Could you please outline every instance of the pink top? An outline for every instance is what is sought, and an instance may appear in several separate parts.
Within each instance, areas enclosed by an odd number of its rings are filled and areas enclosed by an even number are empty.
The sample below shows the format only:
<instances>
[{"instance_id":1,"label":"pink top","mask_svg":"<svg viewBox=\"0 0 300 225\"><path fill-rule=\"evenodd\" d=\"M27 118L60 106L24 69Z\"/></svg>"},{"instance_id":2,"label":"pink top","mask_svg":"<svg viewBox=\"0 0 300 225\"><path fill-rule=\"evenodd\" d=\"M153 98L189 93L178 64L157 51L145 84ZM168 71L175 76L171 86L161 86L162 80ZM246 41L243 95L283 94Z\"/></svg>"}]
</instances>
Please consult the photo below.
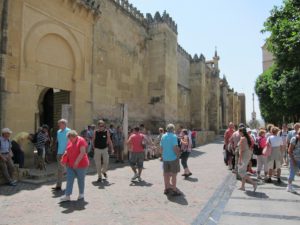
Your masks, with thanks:
<instances>
[{"instance_id":1,"label":"pink top","mask_svg":"<svg viewBox=\"0 0 300 225\"><path fill-rule=\"evenodd\" d=\"M230 139L235 131L233 130L235 129L228 128L225 133L224 135L224 139L225 145L228 145L230 141Z\"/></svg>"},{"instance_id":2,"label":"pink top","mask_svg":"<svg viewBox=\"0 0 300 225\"><path fill-rule=\"evenodd\" d=\"M144 137L144 135L140 133L133 133L130 137L128 141L131 144L132 152L136 153L143 152L144 152L144 148L142 144Z\"/></svg>"},{"instance_id":3,"label":"pink top","mask_svg":"<svg viewBox=\"0 0 300 225\"><path fill-rule=\"evenodd\" d=\"M87 144L84 138L78 136L76 141L73 143L70 141L69 140L67 146L66 150L67 158L67 166L73 168L75 162L80 153L80 148L83 147L87 148L88 145ZM87 155L85 152L85 154L80 162L79 161L78 168L85 168L89 166L89 160Z\"/></svg>"},{"instance_id":4,"label":"pink top","mask_svg":"<svg viewBox=\"0 0 300 225\"><path fill-rule=\"evenodd\" d=\"M267 143L267 138L265 137L258 137L257 140L260 148L264 149L266 147Z\"/></svg>"}]
</instances>

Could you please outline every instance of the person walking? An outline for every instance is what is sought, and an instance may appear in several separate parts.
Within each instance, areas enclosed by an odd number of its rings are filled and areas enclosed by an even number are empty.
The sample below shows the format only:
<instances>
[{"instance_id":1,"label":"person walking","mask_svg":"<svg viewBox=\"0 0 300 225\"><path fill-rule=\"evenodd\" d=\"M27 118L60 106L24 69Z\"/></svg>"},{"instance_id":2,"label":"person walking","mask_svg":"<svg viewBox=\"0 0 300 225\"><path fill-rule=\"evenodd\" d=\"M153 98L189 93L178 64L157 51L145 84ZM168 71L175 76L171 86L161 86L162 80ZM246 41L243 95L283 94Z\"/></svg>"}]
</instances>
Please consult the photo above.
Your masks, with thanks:
<instances>
[{"instance_id":1,"label":"person walking","mask_svg":"<svg viewBox=\"0 0 300 225\"><path fill-rule=\"evenodd\" d=\"M113 137L113 141L114 149L116 152L116 163L124 163L124 145L125 137L123 133L122 127L120 126L118 126L116 130L115 135Z\"/></svg>"},{"instance_id":2,"label":"person walking","mask_svg":"<svg viewBox=\"0 0 300 225\"><path fill-rule=\"evenodd\" d=\"M72 130L67 133L68 143L66 149L66 151L63 156L61 162L67 169L67 183L65 192L65 196L62 197L60 201L63 202L71 200L71 196L73 189L74 179L77 178L79 191L78 200L84 199L85 177L87 169L89 165L89 161L87 153L87 149L88 145L84 138L79 136L75 130Z\"/></svg>"},{"instance_id":3,"label":"person walking","mask_svg":"<svg viewBox=\"0 0 300 225\"><path fill-rule=\"evenodd\" d=\"M143 144L144 136L141 132L140 134L140 128L135 126L133 134L130 136L127 142L128 147L129 145L130 156L130 160L129 158L131 168L134 173L134 175L131 180L132 181L136 181L134 180L138 179L138 181L142 181L141 174L142 174L144 158L144 148Z\"/></svg>"},{"instance_id":4,"label":"person walking","mask_svg":"<svg viewBox=\"0 0 300 225\"><path fill-rule=\"evenodd\" d=\"M182 166L184 169L184 173L181 175L187 178L188 177L192 175L192 174L188 167L187 163L189 156L191 152L190 144L191 146L190 140L188 136L188 131L185 129L183 129L182 132L183 137L182 135L180 142L181 149L181 155L180 157Z\"/></svg>"},{"instance_id":5,"label":"person walking","mask_svg":"<svg viewBox=\"0 0 300 225\"><path fill-rule=\"evenodd\" d=\"M267 139L265 136L266 132L264 129L260 129L258 133L258 136L256 141L258 149L258 152L256 152L257 158L257 179L262 179L261 174L262 169L264 169L264 177L265 181L267 180L268 176L268 167L267 158L264 154L263 156L263 149L266 147L267 143Z\"/></svg>"},{"instance_id":6,"label":"person walking","mask_svg":"<svg viewBox=\"0 0 300 225\"><path fill-rule=\"evenodd\" d=\"M270 145L272 149L271 154L268 158L269 177L267 181L267 183L272 183L272 180L273 168L274 166L277 171L277 182L280 183L281 183L281 177L280 179L281 173L281 158L283 146L283 142L281 137L279 135L278 137L279 128L274 126L274 127L271 128L271 134L268 138L267 140L267 144ZM274 163L275 161L275 165Z\"/></svg>"},{"instance_id":7,"label":"person walking","mask_svg":"<svg viewBox=\"0 0 300 225\"><path fill-rule=\"evenodd\" d=\"M68 141L67 134L70 130L67 126L68 121L64 119L60 119L58 122L58 125L59 129L57 132L57 164L58 162L57 171L57 181L56 186L52 188L53 190L57 191L61 191L63 176L65 168L64 167L60 162L61 162L62 155L63 155L66 149Z\"/></svg>"},{"instance_id":8,"label":"person walking","mask_svg":"<svg viewBox=\"0 0 300 225\"><path fill-rule=\"evenodd\" d=\"M293 188L292 183L295 177L296 169L300 170L300 129L299 129L296 136L291 138L288 152L290 157L290 165L289 169L290 171L288 179L288 182L287 191L292 193L296 193L296 190Z\"/></svg>"},{"instance_id":9,"label":"person walking","mask_svg":"<svg viewBox=\"0 0 300 225\"><path fill-rule=\"evenodd\" d=\"M231 147L232 147L234 152L233 153L233 158L232 162L233 168L232 172L235 173L236 173L236 178L239 179L238 171L238 167L239 151L239 147L238 145L241 137L240 135L240 131L238 130L234 132L231 137L230 140ZM240 128L244 128L245 126L244 124L240 123L238 127Z\"/></svg>"},{"instance_id":10,"label":"person walking","mask_svg":"<svg viewBox=\"0 0 300 225\"><path fill-rule=\"evenodd\" d=\"M228 166L228 169L231 170L233 169L232 163L233 155L233 149L231 145L230 144L230 139L235 131L234 126L234 125L231 121L228 126L228 128L225 132L224 137L224 146L223 148L225 152L225 160Z\"/></svg>"},{"instance_id":11,"label":"person walking","mask_svg":"<svg viewBox=\"0 0 300 225\"><path fill-rule=\"evenodd\" d=\"M0 140L0 169L7 183L7 185L12 186L16 186L17 184L17 182L13 179L13 175L15 170L14 165L12 159L13 154L11 148L11 143L9 139L12 133L12 131L8 128L3 128L1 133Z\"/></svg>"},{"instance_id":12,"label":"person walking","mask_svg":"<svg viewBox=\"0 0 300 225\"><path fill-rule=\"evenodd\" d=\"M98 177L97 183L98 182L102 182L102 173L104 177L106 180L107 178L107 172L109 164L109 158L108 147L110 147L113 154L113 146L111 138L110 133L106 128L105 122L101 119L98 123L98 128L94 133L93 139L94 151L94 159L96 166ZM103 162L102 164L102 160L103 158Z\"/></svg>"},{"instance_id":13,"label":"person walking","mask_svg":"<svg viewBox=\"0 0 300 225\"><path fill-rule=\"evenodd\" d=\"M161 141L160 145L162 150L163 168L164 183L165 187L164 194L171 194L174 196L178 196L182 193L178 190L177 185L177 175L180 171L179 158L180 150L178 146L178 140L176 135L174 134L175 130L175 126L172 124L168 124L166 129L167 133L163 135Z\"/></svg>"},{"instance_id":14,"label":"person walking","mask_svg":"<svg viewBox=\"0 0 300 225\"><path fill-rule=\"evenodd\" d=\"M240 128L239 131L241 136L240 140L238 144L239 148L238 168L238 173L241 177L242 179L241 184L241 188L240 186L239 190L245 191L245 185L246 181L253 185L253 191L255 192L257 188L257 183L252 180L247 174L247 170L249 162L251 159L252 153L251 148L252 142L250 137L247 132L246 128Z\"/></svg>"}]
</instances>

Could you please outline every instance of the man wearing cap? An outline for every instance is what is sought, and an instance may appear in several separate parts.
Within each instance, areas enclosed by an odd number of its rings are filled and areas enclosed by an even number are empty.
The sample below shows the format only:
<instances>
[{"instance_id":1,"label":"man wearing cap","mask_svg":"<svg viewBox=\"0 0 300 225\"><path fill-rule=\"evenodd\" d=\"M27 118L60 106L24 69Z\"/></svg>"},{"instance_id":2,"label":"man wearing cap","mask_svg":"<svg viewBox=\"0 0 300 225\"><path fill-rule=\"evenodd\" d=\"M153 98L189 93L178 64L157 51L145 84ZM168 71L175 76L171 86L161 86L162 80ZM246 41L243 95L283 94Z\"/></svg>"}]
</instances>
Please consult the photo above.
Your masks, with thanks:
<instances>
[{"instance_id":1,"label":"man wearing cap","mask_svg":"<svg viewBox=\"0 0 300 225\"><path fill-rule=\"evenodd\" d=\"M11 147L11 143L9 139L12 132L9 128L3 128L1 134L2 132L2 136L0 138L0 168L3 175L6 180L8 185L12 186L16 186L16 182L17 181L13 180L14 166L12 159L13 153L12 155Z\"/></svg>"}]
</instances>

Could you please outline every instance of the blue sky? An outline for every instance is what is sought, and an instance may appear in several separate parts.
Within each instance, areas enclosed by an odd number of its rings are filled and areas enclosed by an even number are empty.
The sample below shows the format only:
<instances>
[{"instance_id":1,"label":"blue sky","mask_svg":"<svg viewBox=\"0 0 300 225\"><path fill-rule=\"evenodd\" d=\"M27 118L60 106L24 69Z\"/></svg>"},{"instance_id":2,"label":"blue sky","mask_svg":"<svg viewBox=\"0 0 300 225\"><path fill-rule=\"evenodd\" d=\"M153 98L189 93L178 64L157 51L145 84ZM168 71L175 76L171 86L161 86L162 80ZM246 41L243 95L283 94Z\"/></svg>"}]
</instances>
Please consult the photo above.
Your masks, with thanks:
<instances>
[{"instance_id":1,"label":"blue sky","mask_svg":"<svg viewBox=\"0 0 300 225\"><path fill-rule=\"evenodd\" d=\"M252 104L252 94L254 91L254 86L257 76L262 73L262 53L261 48L267 36L260 32L263 27L263 23L270 14L270 10L276 5L278 6L282 5L283 0L184 0L128 0L143 13L154 13L159 10L162 13L165 9L178 25L178 41L191 55L203 53L206 59L212 59L216 45L220 58L220 63L221 77L225 74L230 85L236 92L242 92L246 94L247 108L247 120L251 120ZM255 106L259 120L260 116L257 97L255 98L256 103Z\"/></svg>"}]
</instances>

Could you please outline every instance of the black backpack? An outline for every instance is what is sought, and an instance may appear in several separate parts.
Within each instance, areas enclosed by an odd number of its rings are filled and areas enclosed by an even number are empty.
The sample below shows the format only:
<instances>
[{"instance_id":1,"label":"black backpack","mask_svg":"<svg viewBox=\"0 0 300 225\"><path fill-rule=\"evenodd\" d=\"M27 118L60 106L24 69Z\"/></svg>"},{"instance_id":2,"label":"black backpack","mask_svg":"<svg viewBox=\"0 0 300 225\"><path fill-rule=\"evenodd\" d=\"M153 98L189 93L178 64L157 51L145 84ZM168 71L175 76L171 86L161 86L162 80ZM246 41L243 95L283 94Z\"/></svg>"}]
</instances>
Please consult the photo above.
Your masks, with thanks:
<instances>
[{"instance_id":1,"label":"black backpack","mask_svg":"<svg viewBox=\"0 0 300 225\"><path fill-rule=\"evenodd\" d=\"M259 147L259 144L257 140L256 141L254 144L253 149L253 154L258 155L262 155L263 149Z\"/></svg>"}]
</instances>

